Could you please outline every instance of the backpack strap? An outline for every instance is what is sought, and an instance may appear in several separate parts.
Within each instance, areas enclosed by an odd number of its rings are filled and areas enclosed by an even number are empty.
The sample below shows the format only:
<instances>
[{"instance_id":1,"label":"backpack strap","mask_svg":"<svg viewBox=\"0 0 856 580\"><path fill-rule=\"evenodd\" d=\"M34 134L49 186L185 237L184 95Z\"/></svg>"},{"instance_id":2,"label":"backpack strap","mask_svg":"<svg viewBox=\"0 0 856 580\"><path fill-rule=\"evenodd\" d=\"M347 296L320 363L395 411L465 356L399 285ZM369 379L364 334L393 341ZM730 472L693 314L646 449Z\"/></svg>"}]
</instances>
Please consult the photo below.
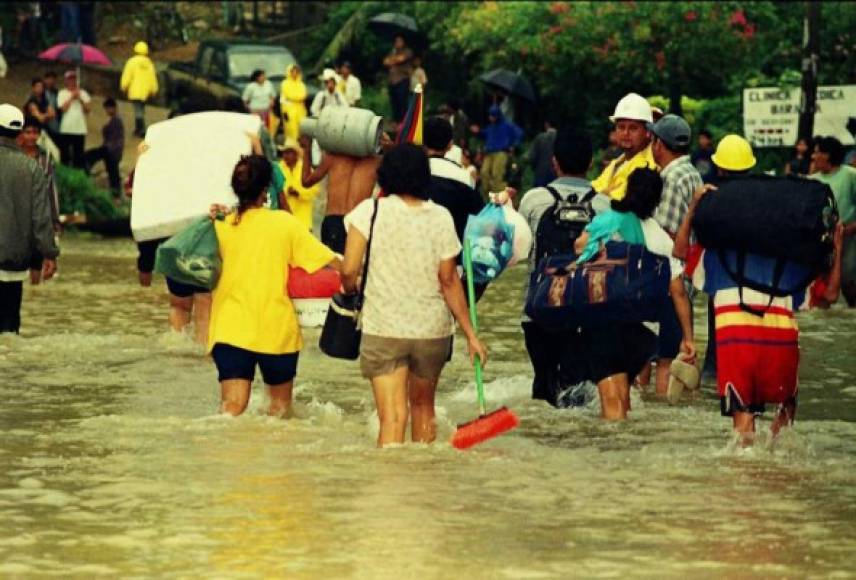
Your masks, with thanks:
<instances>
[{"instance_id":1,"label":"backpack strap","mask_svg":"<svg viewBox=\"0 0 856 580\"><path fill-rule=\"evenodd\" d=\"M597 194L597 193L593 188L591 189L590 189L588 193L586 193L580 201L582 203L589 203Z\"/></svg>"},{"instance_id":2,"label":"backpack strap","mask_svg":"<svg viewBox=\"0 0 856 580\"><path fill-rule=\"evenodd\" d=\"M563 200L560 195L558 191L553 187L549 185L544 186L544 188L551 194L554 199L555 203L561 203Z\"/></svg>"}]
</instances>

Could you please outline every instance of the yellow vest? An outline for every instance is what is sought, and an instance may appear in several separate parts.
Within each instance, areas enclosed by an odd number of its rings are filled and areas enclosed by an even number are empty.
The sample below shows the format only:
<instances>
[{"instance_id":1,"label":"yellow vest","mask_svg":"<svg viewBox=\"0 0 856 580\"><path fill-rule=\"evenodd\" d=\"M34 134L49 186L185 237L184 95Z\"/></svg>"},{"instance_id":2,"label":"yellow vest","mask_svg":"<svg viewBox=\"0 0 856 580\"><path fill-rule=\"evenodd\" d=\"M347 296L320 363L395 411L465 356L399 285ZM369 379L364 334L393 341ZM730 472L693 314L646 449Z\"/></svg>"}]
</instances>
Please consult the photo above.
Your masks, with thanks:
<instances>
[{"instance_id":1,"label":"yellow vest","mask_svg":"<svg viewBox=\"0 0 856 580\"><path fill-rule=\"evenodd\" d=\"M591 183L594 190L616 200L621 200L625 196L628 177L634 170L643 167L649 167L659 172L660 169L654 160L650 143L648 146L626 162L624 153L609 164L598 177Z\"/></svg>"},{"instance_id":2,"label":"yellow vest","mask_svg":"<svg viewBox=\"0 0 856 580\"><path fill-rule=\"evenodd\" d=\"M298 159L293 169L290 169L284 161L280 160L279 164L286 180L286 184L284 188L285 198L295 218L306 226L307 230L312 231L313 211L314 201L319 192L320 185L318 184L308 188L303 186L302 181L302 160ZM287 192L291 189L297 191L298 195L292 195Z\"/></svg>"}]
</instances>

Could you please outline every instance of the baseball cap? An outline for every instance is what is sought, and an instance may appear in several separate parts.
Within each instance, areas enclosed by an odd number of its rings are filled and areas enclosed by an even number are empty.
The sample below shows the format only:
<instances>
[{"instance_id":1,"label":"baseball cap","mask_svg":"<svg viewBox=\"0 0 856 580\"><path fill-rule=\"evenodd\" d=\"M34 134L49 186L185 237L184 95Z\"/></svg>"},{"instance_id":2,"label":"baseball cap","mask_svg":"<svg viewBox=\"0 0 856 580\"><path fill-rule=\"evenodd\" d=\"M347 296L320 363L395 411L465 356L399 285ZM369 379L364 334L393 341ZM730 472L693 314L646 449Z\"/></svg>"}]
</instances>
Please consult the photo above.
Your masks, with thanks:
<instances>
[{"instance_id":1,"label":"baseball cap","mask_svg":"<svg viewBox=\"0 0 856 580\"><path fill-rule=\"evenodd\" d=\"M691 130L687 122L682 118L673 114L666 114L655 123L646 122L646 128L665 143L671 150L679 150L687 148L690 144L691 136Z\"/></svg>"},{"instance_id":2,"label":"baseball cap","mask_svg":"<svg viewBox=\"0 0 856 580\"><path fill-rule=\"evenodd\" d=\"M13 105L5 103L0 106L0 126L1 128L13 131L19 131L23 128L24 118L22 111Z\"/></svg>"}]
</instances>

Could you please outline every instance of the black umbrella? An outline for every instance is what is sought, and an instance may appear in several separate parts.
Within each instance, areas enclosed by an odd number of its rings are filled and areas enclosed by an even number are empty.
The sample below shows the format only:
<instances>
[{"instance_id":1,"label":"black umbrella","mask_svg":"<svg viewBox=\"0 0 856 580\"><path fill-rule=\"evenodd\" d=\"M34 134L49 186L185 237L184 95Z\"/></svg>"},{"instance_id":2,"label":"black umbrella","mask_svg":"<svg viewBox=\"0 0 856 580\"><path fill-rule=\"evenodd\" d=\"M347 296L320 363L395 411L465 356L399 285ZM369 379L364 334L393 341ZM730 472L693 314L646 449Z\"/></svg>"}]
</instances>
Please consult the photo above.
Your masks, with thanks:
<instances>
[{"instance_id":1,"label":"black umbrella","mask_svg":"<svg viewBox=\"0 0 856 580\"><path fill-rule=\"evenodd\" d=\"M511 95L516 96L534 103L536 100L534 91L531 85L525 78L518 74L505 69L496 69L480 75L479 80L490 86L504 90Z\"/></svg>"},{"instance_id":2,"label":"black umbrella","mask_svg":"<svg viewBox=\"0 0 856 580\"><path fill-rule=\"evenodd\" d=\"M403 35L409 37L413 37L418 35L419 31L414 19L404 14L388 12L389 13L382 13L370 19L368 24L370 29L374 32L382 36L393 37L397 35Z\"/></svg>"}]
</instances>

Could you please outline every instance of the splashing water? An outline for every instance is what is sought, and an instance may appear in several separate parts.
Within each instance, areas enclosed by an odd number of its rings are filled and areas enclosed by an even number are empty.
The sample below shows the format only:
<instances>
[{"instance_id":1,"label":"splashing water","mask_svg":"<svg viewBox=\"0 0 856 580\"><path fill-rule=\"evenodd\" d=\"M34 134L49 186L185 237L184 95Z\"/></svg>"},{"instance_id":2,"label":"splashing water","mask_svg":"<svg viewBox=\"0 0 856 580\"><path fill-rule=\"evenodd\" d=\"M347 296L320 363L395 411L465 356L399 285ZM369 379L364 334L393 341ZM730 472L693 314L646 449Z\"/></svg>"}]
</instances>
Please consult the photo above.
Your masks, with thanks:
<instances>
[{"instance_id":1,"label":"splashing water","mask_svg":"<svg viewBox=\"0 0 856 580\"><path fill-rule=\"evenodd\" d=\"M512 269L490 288L480 306L485 338L494 356L486 371L489 408L509 405L523 421L519 429L463 454L446 443L457 425L476 416L471 370L461 342L442 379L437 404L439 443L375 450L376 414L371 393L355 364L325 358L317 351L317 331L307 332L295 393L295 419L283 421L264 416L263 390L257 380L249 412L235 420L216 415L219 393L214 366L187 337L166 332L166 294L161 281L148 290L136 286L132 243L71 236L64 239L61 279L25 291L23 336L0 336L0 438L0 578L168 576L354 578L780 577L851 576L856 566L856 313L841 308L801 316L803 355L797 426L773 443L765 433L770 420L761 421L757 446L747 450L737 446L709 388L673 407L634 391L631 421L619 425L601 422L597 403L562 411L529 399L531 374L518 323L522 268Z\"/></svg>"}]
</instances>

